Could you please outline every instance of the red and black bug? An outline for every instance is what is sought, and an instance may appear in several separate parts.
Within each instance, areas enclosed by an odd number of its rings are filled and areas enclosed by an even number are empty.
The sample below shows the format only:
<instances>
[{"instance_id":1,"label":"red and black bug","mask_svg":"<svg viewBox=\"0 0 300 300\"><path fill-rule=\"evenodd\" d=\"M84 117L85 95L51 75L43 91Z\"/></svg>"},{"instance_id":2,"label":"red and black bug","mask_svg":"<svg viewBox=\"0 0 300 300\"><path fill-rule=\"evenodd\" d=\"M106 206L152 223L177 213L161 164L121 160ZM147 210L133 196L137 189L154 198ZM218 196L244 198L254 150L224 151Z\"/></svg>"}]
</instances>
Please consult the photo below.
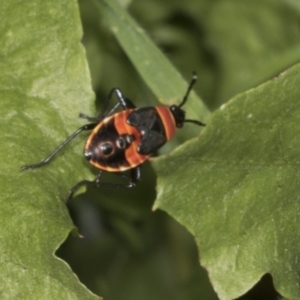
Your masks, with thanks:
<instances>
[{"instance_id":1,"label":"red and black bug","mask_svg":"<svg viewBox=\"0 0 300 300\"><path fill-rule=\"evenodd\" d=\"M75 191L82 185L91 183L97 186L107 186L121 188L129 188L135 186L141 175L141 164L147 160L154 152L163 146L166 142L172 138L178 128L182 127L184 123L189 122L201 126L205 126L201 121L185 119L185 111L180 108L186 103L190 92L198 77L194 74L184 97L179 105L136 108L130 100L124 97L122 93L119 89L115 88L110 91L105 106L104 112L100 113L98 117L90 117L80 113L79 117L84 118L91 122L79 128L44 160L37 164L22 166L20 170L33 169L43 166L49 162L56 154L82 131L92 130L84 148L84 155L90 163L100 170L94 181L84 180L79 182L71 188L67 200L71 199ZM131 171L131 176L128 184L124 184L103 182L99 181L103 171L114 172L119 173L125 171ZM116 105L107 113L106 111L113 94L116 94L118 101ZM121 104L122 111L115 112Z\"/></svg>"}]
</instances>

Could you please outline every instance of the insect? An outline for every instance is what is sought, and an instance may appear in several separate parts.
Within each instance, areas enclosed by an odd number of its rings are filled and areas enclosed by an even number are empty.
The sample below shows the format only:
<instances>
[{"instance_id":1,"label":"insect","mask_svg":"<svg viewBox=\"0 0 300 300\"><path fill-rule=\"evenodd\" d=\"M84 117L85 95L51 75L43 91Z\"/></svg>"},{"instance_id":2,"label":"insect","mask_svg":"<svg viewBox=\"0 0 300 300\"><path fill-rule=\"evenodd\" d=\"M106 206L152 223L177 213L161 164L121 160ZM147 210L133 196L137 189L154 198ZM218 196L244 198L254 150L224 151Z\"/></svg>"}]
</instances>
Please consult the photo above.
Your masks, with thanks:
<instances>
[{"instance_id":1,"label":"insect","mask_svg":"<svg viewBox=\"0 0 300 300\"><path fill-rule=\"evenodd\" d=\"M71 199L74 193L81 185L90 184L96 185L97 187L104 186L120 188L130 188L135 186L137 182L141 177L141 165L157 150L163 146L166 142L172 138L178 128L182 127L185 122L193 123L200 126L206 126L201 121L185 119L185 111L181 108L187 101L189 94L197 80L196 74L194 74L186 92L180 104L178 105L148 107L136 108L134 104L128 99L124 97L121 91L117 88L113 88L110 92L106 101L104 109L97 117L90 117L81 113L79 117L86 119L91 122L79 128L71 135L45 159L38 163L30 165L22 166L21 170L33 169L41 167L50 162L54 156L72 140L83 131L92 131L86 142L84 149L84 155L87 160L99 170L99 172L93 181L85 180L80 181L70 189L67 202ZM129 183L124 184L104 182L100 181L103 171L119 173L126 171L130 171ZM114 94L116 95L118 101L112 109L107 112L108 104ZM118 112L115 111L121 106L122 110Z\"/></svg>"}]
</instances>

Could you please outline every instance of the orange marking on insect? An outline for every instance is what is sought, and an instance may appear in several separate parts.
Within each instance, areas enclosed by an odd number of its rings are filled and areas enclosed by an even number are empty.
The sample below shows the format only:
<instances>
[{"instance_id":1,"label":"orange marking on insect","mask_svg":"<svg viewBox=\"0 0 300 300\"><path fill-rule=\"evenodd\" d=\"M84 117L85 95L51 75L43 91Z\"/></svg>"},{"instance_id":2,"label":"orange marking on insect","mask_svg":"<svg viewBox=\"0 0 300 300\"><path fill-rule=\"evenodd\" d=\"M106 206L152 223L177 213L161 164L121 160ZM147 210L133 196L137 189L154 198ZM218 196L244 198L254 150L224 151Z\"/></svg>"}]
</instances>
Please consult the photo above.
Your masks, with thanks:
<instances>
[{"instance_id":1,"label":"orange marking on insect","mask_svg":"<svg viewBox=\"0 0 300 300\"><path fill-rule=\"evenodd\" d=\"M169 140L173 137L176 131L176 125L175 120L169 108L170 107L162 106L157 106L155 107L163 123L165 129L166 139Z\"/></svg>"},{"instance_id":2,"label":"orange marking on insect","mask_svg":"<svg viewBox=\"0 0 300 300\"><path fill-rule=\"evenodd\" d=\"M125 150L125 156L127 161L131 167L125 168L128 169L133 168L141 164L148 159L150 155L142 155L137 152L138 147L141 142L142 136L138 129L136 127L132 126L127 123L127 119L129 115L133 110L133 109L129 110L123 111L116 117L115 122L115 126L119 134L129 134L134 136L134 140L130 146Z\"/></svg>"}]
</instances>

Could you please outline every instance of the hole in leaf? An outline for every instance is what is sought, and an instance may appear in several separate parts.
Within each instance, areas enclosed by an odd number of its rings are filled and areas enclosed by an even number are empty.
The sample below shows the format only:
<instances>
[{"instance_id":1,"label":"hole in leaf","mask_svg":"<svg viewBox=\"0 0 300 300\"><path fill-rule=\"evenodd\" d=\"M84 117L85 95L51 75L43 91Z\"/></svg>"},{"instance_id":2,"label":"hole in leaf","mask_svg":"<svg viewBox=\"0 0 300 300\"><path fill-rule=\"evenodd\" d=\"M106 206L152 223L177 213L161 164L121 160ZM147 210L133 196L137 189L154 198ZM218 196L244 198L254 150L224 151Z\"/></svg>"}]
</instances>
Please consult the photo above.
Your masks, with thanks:
<instances>
[{"instance_id":1,"label":"hole in leaf","mask_svg":"<svg viewBox=\"0 0 300 300\"><path fill-rule=\"evenodd\" d=\"M83 284L95 293L109 300L185 299L197 299L205 295L205 299L216 300L218 299L210 284L206 271L200 267L197 247L191 234L182 226L164 212L159 210L152 212L151 208L155 197L155 174L148 164L143 167L143 179L135 189L124 190L108 189L88 189L87 193L76 197L70 206L70 213L83 238L78 238L71 234L65 243L57 250L57 255L67 262Z\"/></svg>"},{"instance_id":2,"label":"hole in leaf","mask_svg":"<svg viewBox=\"0 0 300 300\"><path fill-rule=\"evenodd\" d=\"M255 286L245 294L242 296L236 299L237 300L278 300L282 299L282 298L279 293L275 290L272 277L270 274L265 274Z\"/></svg>"}]
</instances>

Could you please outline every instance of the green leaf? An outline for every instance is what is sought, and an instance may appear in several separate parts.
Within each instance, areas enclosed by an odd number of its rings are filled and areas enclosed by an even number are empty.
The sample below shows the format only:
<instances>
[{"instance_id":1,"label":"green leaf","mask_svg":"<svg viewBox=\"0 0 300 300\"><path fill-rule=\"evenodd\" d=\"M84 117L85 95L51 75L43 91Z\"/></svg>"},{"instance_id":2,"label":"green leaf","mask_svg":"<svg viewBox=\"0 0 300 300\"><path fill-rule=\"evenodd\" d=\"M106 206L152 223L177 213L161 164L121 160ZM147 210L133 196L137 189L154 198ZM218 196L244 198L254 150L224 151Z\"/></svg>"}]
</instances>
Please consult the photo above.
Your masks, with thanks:
<instances>
[{"instance_id":1,"label":"green leaf","mask_svg":"<svg viewBox=\"0 0 300 300\"><path fill-rule=\"evenodd\" d=\"M94 0L96 6L124 50L142 77L153 92L158 98L163 99L163 102L170 105L180 101L187 87L187 83L182 78L178 72L149 38L143 30L117 2L113 0ZM195 94L192 92L187 109L187 114L193 118L199 118L204 121L209 116L209 111Z\"/></svg>"},{"instance_id":2,"label":"green leaf","mask_svg":"<svg viewBox=\"0 0 300 300\"><path fill-rule=\"evenodd\" d=\"M29 0L21 3L15 0L6 0L1 2L0 19L0 100L1 117L0 121L1 135L1 211L0 251L1 271L0 277L1 287L1 299L97 299L77 279L66 264L54 256L54 252L74 227L69 217L63 201L70 187L83 172L78 167L74 170L80 154L66 155L53 163L52 167L23 172L18 171L22 165L38 162L51 152L73 130L81 124L76 118L80 106L84 112L89 113L93 96L83 47L79 44L82 34L76 1L45 1Z\"/></svg>"},{"instance_id":3,"label":"green leaf","mask_svg":"<svg viewBox=\"0 0 300 300\"><path fill-rule=\"evenodd\" d=\"M190 141L169 155L154 160L154 166L158 174L158 197L154 207L163 209L185 226L194 234L200 251L201 263L207 269L213 285L221 299L233 299L245 293L266 273L270 273L273 277L275 287L278 292L288 299L300 299L299 280L299 269L300 265L299 248L300 238L299 231L300 199L299 195L300 175L298 168L299 163L300 135L299 123L300 113L299 99L300 95L299 81L300 73L300 66L298 65L266 83L234 98L214 113L209 124L203 131L200 137Z\"/></svg>"}]
</instances>

